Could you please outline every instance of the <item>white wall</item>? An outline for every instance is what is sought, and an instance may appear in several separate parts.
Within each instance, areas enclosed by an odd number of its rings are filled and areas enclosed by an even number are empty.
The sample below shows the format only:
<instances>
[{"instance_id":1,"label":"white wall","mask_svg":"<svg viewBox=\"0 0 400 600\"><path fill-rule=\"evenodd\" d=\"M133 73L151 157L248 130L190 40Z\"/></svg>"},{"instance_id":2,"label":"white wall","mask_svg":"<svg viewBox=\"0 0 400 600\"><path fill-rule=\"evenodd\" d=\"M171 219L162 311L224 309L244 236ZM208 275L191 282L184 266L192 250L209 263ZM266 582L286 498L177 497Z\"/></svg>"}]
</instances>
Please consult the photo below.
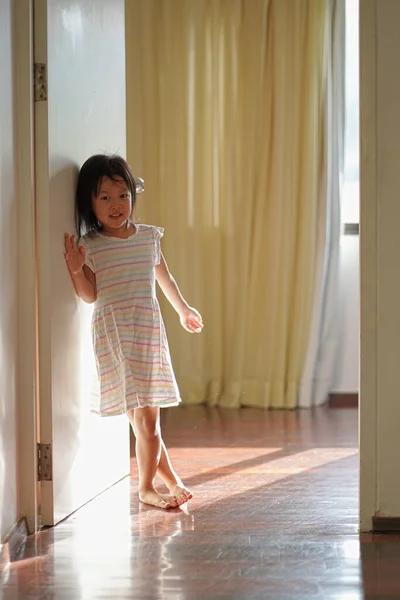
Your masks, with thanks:
<instances>
[{"instance_id":1,"label":"white wall","mask_svg":"<svg viewBox=\"0 0 400 600\"><path fill-rule=\"evenodd\" d=\"M337 356L333 383L331 393L357 393L359 389L359 308L360 299L359 290L359 237L351 235L342 235L340 246L339 275L339 293L337 321L339 325L338 332L339 339L337 349Z\"/></svg>"},{"instance_id":2,"label":"white wall","mask_svg":"<svg viewBox=\"0 0 400 600\"><path fill-rule=\"evenodd\" d=\"M398 75L400 55L400 41L398 25L400 21L400 3L396 0L376 0L377 20L377 202L378 206L377 255L377 386L378 451L378 511L386 515L400 515L400 483L398 475L398 458L400 454L399 426L400 422L400 404L398 400L400 395L400 320L399 316L400 298L400 285L399 268L400 246L399 226L400 218L400 134L400 81Z\"/></svg>"},{"instance_id":3,"label":"white wall","mask_svg":"<svg viewBox=\"0 0 400 600\"><path fill-rule=\"evenodd\" d=\"M374 515L400 517L400 481L398 475L398 458L400 454L399 424L400 420L400 319L399 315L400 297L400 277L399 273L400 239L398 228L400 220L400 111L400 81L397 75L400 56L400 40L398 26L400 19L400 2L396 0L363 0L360 4L361 96L361 348L360 429L360 517L362 530L370 530Z\"/></svg>"},{"instance_id":4,"label":"white wall","mask_svg":"<svg viewBox=\"0 0 400 600\"><path fill-rule=\"evenodd\" d=\"M17 487L16 478L17 474L16 445L16 381L17 345L17 321L16 317L17 297L17 224L16 173L14 154L14 130L12 62L13 58L11 29L12 25L11 8L12 0L0 0L0 174L0 209L1 213L0 224L0 544L17 520Z\"/></svg>"}]
</instances>

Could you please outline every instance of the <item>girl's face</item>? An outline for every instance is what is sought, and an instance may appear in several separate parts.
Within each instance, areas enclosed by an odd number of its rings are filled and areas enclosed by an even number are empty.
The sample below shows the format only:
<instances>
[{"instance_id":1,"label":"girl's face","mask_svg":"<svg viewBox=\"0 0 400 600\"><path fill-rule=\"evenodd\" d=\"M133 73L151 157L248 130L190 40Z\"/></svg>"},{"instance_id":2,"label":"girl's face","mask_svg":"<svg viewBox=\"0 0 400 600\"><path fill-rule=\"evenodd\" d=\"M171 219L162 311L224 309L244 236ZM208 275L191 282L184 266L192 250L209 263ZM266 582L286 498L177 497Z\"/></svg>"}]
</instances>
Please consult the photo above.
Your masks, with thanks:
<instances>
[{"instance_id":1,"label":"girl's face","mask_svg":"<svg viewBox=\"0 0 400 600\"><path fill-rule=\"evenodd\" d=\"M107 177L103 177L100 183L98 195L93 198L93 209L97 219L102 223L104 232L110 233L116 235L126 229L126 226L132 211L132 199L130 191L125 181L121 178L117 178L113 180Z\"/></svg>"}]
</instances>

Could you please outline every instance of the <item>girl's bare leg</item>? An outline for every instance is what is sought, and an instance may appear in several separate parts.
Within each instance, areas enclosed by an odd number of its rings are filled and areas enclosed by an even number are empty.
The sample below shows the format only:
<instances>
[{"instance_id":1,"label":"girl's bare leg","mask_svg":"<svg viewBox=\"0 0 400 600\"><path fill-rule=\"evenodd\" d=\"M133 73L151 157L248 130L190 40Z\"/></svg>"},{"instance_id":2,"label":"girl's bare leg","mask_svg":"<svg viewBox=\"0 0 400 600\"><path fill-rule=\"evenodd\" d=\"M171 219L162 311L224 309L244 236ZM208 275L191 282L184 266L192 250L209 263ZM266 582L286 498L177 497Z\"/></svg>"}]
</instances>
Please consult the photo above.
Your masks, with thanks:
<instances>
[{"instance_id":1,"label":"girl's bare leg","mask_svg":"<svg viewBox=\"0 0 400 600\"><path fill-rule=\"evenodd\" d=\"M162 495L155 489L154 482L161 454L161 440L159 418L159 409L151 407L134 409L129 416L133 421L136 440L136 456L138 465L139 479L139 498L144 503L167 509L179 506L177 499L172 496Z\"/></svg>"},{"instance_id":2,"label":"girl's bare leg","mask_svg":"<svg viewBox=\"0 0 400 600\"><path fill-rule=\"evenodd\" d=\"M159 407L137 408L129 412L128 416L136 438L136 453L139 475L139 497L142 502L154 505L163 508L172 508L184 503L191 497L190 491L185 488L173 470L164 444L161 438L159 412ZM170 496L161 494L155 489L154 482L157 471L165 482L170 491Z\"/></svg>"},{"instance_id":3,"label":"girl's bare leg","mask_svg":"<svg viewBox=\"0 0 400 600\"><path fill-rule=\"evenodd\" d=\"M181 480L173 469L166 447L162 439L161 440L161 454L157 472L168 488L171 494L175 496L180 504L184 503L193 497L192 492L185 486L183 484Z\"/></svg>"}]
</instances>

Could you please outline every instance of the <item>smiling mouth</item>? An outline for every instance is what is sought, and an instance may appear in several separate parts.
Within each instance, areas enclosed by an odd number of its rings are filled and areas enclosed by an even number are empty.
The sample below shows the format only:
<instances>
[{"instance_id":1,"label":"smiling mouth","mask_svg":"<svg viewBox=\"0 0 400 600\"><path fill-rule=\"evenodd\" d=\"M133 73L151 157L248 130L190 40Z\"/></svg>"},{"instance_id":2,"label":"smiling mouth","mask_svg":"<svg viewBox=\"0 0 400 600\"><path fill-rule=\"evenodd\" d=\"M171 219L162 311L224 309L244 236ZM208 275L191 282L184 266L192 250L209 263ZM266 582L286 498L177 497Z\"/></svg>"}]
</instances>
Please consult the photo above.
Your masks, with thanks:
<instances>
[{"instance_id":1,"label":"smiling mouth","mask_svg":"<svg viewBox=\"0 0 400 600\"><path fill-rule=\"evenodd\" d=\"M115 214L109 216L112 218L118 218L122 216L122 213L118 214Z\"/></svg>"}]
</instances>

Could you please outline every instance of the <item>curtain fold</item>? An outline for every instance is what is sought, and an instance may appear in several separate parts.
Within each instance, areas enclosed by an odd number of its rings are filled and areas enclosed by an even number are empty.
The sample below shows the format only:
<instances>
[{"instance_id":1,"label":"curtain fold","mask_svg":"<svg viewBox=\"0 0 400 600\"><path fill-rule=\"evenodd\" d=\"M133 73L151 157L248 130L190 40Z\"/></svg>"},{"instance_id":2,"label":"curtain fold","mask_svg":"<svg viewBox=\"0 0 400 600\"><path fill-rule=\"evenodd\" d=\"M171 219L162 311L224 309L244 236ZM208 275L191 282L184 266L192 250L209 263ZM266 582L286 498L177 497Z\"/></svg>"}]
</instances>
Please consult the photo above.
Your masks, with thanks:
<instances>
[{"instance_id":1,"label":"curtain fold","mask_svg":"<svg viewBox=\"0 0 400 600\"><path fill-rule=\"evenodd\" d=\"M306 353L315 291L314 281L319 253L319 226L325 162L326 54L330 0L128 0L127 5L127 87L128 159L135 173L145 179L147 192L139 197L138 219L166 227L163 248L166 259L186 298L202 312L205 325L202 336L190 336L182 330L172 308L160 298L170 342L172 357L184 404L206 403L227 407L247 406L289 408L296 407Z\"/></svg>"},{"instance_id":2,"label":"curtain fold","mask_svg":"<svg viewBox=\"0 0 400 600\"><path fill-rule=\"evenodd\" d=\"M337 310L338 304L339 261L341 226L341 202L344 167L344 123L345 101L345 0L329 0L328 33L326 42L327 62L327 90L325 119L326 159L324 163L319 200L319 214L317 228L317 255L315 275L314 299L308 346L299 396L299 406L305 408L325 403L332 388L334 372L338 349L338 333L339 327Z\"/></svg>"}]
</instances>

